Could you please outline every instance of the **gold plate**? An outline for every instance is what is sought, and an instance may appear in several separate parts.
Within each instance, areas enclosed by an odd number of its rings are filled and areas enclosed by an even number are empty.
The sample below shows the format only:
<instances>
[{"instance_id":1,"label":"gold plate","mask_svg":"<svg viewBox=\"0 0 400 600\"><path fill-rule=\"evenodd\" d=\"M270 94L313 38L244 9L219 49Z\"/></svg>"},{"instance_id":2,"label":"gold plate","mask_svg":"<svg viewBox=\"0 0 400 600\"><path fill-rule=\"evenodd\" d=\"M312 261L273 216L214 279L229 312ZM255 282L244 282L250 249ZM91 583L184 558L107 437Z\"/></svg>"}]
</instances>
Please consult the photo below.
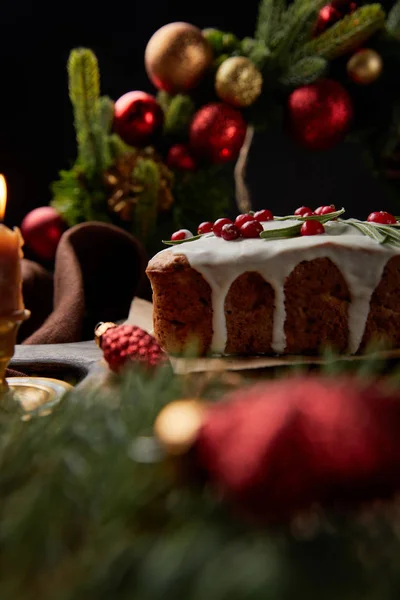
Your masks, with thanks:
<instances>
[{"instance_id":1,"label":"gold plate","mask_svg":"<svg viewBox=\"0 0 400 600\"><path fill-rule=\"evenodd\" d=\"M13 399L19 402L21 408L26 414L22 418L27 421L33 413L38 416L44 416L50 414L51 410L62 398L68 391L72 390L72 386L64 381L49 378L39 377L11 377L6 379L9 388L9 392Z\"/></svg>"}]
</instances>

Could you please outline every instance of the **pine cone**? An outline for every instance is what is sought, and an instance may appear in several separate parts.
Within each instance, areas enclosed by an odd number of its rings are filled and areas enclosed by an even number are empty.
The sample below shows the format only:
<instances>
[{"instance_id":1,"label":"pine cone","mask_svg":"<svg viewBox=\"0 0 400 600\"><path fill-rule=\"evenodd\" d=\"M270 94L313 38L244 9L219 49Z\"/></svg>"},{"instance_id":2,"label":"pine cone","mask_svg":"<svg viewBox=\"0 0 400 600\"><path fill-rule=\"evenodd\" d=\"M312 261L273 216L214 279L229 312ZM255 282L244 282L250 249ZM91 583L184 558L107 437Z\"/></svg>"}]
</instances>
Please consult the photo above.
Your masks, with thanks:
<instances>
[{"instance_id":1,"label":"pine cone","mask_svg":"<svg viewBox=\"0 0 400 600\"><path fill-rule=\"evenodd\" d=\"M129 361L142 363L149 367L153 367L158 365L166 360L166 355L155 340L155 338L137 326L129 325L116 326L110 323L102 324L97 325L95 334L97 343L103 351L104 357L108 364L111 370L118 373Z\"/></svg>"},{"instance_id":2,"label":"pine cone","mask_svg":"<svg viewBox=\"0 0 400 600\"><path fill-rule=\"evenodd\" d=\"M152 148L146 148L135 152L128 152L123 154L117 158L113 166L105 172L103 177L105 186L111 194L108 200L108 205L111 210L120 216L121 220L128 221L132 220L135 207L140 200L140 195L144 188L143 184L136 182L133 178L133 172L139 158L150 158L156 162L160 171L160 186L158 198L158 211L165 211L169 209L173 202L173 198L171 190L172 180L172 173L166 166L160 157L156 154Z\"/></svg>"}]
</instances>

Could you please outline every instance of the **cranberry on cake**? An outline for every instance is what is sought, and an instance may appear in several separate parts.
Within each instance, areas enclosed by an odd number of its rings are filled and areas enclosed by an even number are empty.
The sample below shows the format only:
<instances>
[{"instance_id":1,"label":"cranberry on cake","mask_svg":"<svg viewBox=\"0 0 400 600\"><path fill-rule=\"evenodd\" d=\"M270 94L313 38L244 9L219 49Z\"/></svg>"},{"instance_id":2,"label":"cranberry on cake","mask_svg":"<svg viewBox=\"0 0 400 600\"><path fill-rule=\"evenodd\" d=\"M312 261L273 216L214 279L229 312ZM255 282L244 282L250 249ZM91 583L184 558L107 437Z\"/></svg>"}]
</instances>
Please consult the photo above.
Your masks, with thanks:
<instances>
[{"instance_id":1,"label":"cranberry on cake","mask_svg":"<svg viewBox=\"0 0 400 600\"><path fill-rule=\"evenodd\" d=\"M383 211L372 212L367 221L340 218L344 210L336 211L334 206L322 206L314 211L304 206L288 217L274 217L270 211L265 210L238 216L235 221L218 219L211 230L210 223L199 225L199 235L165 242L171 246L150 259L147 271L153 290L154 332L159 344L170 354L183 354L186 349L196 347L199 355L317 354L329 348L340 353L354 354L363 351L373 342L385 343L387 347L400 347L400 226L395 217Z\"/></svg>"}]
</instances>

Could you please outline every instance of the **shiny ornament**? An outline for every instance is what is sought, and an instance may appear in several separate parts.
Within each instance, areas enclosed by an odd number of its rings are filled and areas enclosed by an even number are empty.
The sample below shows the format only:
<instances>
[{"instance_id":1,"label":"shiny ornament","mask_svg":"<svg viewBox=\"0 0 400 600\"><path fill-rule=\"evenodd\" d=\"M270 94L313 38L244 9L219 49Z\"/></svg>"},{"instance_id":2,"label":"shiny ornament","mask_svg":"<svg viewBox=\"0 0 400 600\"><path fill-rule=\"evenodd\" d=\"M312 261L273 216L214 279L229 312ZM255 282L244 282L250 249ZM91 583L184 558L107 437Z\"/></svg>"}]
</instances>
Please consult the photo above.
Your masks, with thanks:
<instances>
[{"instance_id":1,"label":"shiny ornament","mask_svg":"<svg viewBox=\"0 0 400 600\"><path fill-rule=\"evenodd\" d=\"M67 226L57 211L51 206L36 208L26 215L21 224L21 232L27 247L40 259L50 261L54 259L60 239Z\"/></svg>"},{"instance_id":2,"label":"shiny ornament","mask_svg":"<svg viewBox=\"0 0 400 600\"><path fill-rule=\"evenodd\" d=\"M172 93L183 92L193 88L199 83L212 64L213 54L211 45L203 35L200 29L190 24L182 22L174 22L164 26L154 33L147 45L145 52L145 65L148 76L156 88Z\"/></svg>"},{"instance_id":3,"label":"shiny ornament","mask_svg":"<svg viewBox=\"0 0 400 600\"><path fill-rule=\"evenodd\" d=\"M164 118L164 114L162 109L155 98L151 95L141 91L133 91L125 94L115 102L114 128L124 142L132 146L145 146L150 144L154 139L157 134L161 132Z\"/></svg>"},{"instance_id":4,"label":"shiny ornament","mask_svg":"<svg viewBox=\"0 0 400 600\"><path fill-rule=\"evenodd\" d=\"M289 97L288 104L288 116L289 128L292 135L302 146L311 150L322 150L330 148L342 140L349 128L353 114L353 107L351 97L342 85L335 81L327 79L321 79L312 84L301 87L293 91Z\"/></svg>"},{"instance_id":5,"label":"shiny ornament","mask_svg":"<svg viewBox=\"0 0 400 600\"><path fill-rule=\"evenodd\" d=\"M169 168L174 169L185 171L195 171L197 167L196 161L191 152L189 147L184 144L176 144L169 149L166 162Z\"/></svg>"},{"instance_id":6,"label":"shiny ornament","mask_svg":"<svg viewBox=\"0 0 400 600\"><path fill-rule=\"evenodd\" d=\"M235 56L227 59L220 65L217 71L215 79L215 89L217 94L220 99L234 106L241 107L248 107L254 103L261 93L263 81L262 74L252 62L248 58L240 56Z\"/></svg>"},{"instance_id":7,"label":"shiny ornament","mask_svg":"<svg viewBox=\"0 0 400 600\"><path fill-rule=\"evenodd\" d=\"M316 37L320 35L330 27L339 21L345 16L350 14L357 9L357 4L354 2L350 2L346 1L338 1L327 4L320 9L313 31L313 37Z\"/></svg>"},{"instance_id":8,"label":"shiny ornament","mask_svg":"<svg viewBox=\"0 0 400 600\"><path fill-rule=\"evenodd\" d=\"M172 456L178 456L186 453L194 443L201 427L205 416L205 404L196 399L185 399L172 402L164 407L159 414L154 425L154 433L161 446Z\"/></svg>"},{"instance_id":9,"label":"shiny ornament","mask_svg":"<svg viewBox=\"0 0 400 600\"><path fill-rule=\"evenodd\" d=\"M355 53L349 60L347 64L347 72L350 79L355 83L361 85L367 85L371 84L377 80L381 74L383 69L383 62L379 53L374 50L365 48Z\"/></svg>"},{"instance_id":10,"label":"shiny ornament","mask_svg":"<svg viewBox=\"0 0 400 600\"><path fill-rule=\"evenodd\" d=\"M236 109L224 103L210 103L199 109L193 118L190 129L190 143L191 147L196 154L214 164L222 163L237 159L241 148L245 140L247 125L241 113Z\"/></svg>"},{"instance_id":11,"label":"shiny ornament","mask_svg":"<svg viewBox=\"0 0 400 600\"><path fill-rule=\"evenodd\" d=\"M400 421L400 394L388 386L344 377L318 377L310 375L296 378L285 377L275 381L266 381L231 392L220 401L209 406L192 447L191 455L217 493L243 514L267 522L287 522L300 513L316 506L340 508L362 506L368 501L389 496L400 490L400 454L398 450L398 425Z\"/></svg>"},{"instance_id":12,"label":"shiny ornament","mask_svg":"<svg viewBox=\"0 0 400 600\"><path fill-rule=\"evenodd\" d=\"M166 360L166 355L152 336L139 327L132 325L123 325L117 326L112 323L101 323L96 327L95 334L96 344L102 349L105 359L111 370L117 373L130 362L138 362L146 366L151 367L157 366Z\"/></svg>"}]
</instances>

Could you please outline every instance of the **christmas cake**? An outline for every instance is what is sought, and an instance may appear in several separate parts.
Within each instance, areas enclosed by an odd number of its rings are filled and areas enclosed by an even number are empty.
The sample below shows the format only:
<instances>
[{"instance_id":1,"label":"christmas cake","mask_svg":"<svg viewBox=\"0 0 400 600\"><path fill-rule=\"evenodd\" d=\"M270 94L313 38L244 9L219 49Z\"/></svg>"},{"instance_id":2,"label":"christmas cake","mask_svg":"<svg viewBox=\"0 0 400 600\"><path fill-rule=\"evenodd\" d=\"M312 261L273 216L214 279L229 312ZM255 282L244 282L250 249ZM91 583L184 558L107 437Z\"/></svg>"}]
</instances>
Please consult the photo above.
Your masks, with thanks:
<instances>
[{"instance_id":1,"label":"christmas cake","mask_svg":"<svg viewBox=\"0 0 400 600\"><path fill-rule=\"evenodd\" d=\"M389 347L400 347L400 229L395 218L385 212L373 213L364 221L339 219L342 211L322 207L314 212L303 207L292 217L273 217L269 211L261 211L261 219L254 218L260 213L239 216L234 223L226 219L200 225L198 237L182 229L171 237L171 247L160 252L150 260L147 271L153 290L154 318L154 332L158 342L168 353L177 354L194 347L200 355L217 354L255 355L260 354L314 354L328 348L337 352L353 354L363 351L376 341Z\"/></svg>"}]
</instances>

